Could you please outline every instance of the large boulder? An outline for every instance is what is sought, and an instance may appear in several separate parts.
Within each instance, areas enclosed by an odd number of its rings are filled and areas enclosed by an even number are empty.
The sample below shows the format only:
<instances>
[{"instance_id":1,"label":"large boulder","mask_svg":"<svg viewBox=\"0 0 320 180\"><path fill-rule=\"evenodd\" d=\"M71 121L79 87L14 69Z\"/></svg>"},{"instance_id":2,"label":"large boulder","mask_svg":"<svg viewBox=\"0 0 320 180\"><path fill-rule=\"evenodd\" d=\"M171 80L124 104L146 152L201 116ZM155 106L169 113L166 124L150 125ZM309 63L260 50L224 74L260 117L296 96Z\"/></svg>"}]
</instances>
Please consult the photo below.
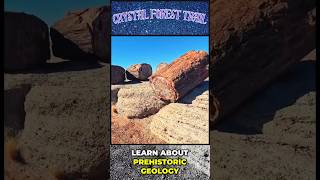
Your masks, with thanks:
<instances>
[{"instance_id":1,"label":"large boulder","mask_svg":"<svg viewBox=\"0 0 320 180\"><path fill-rule=\"evenodd\" d=\"M4 17L4 32L5 36L4 45L4 67L5 71L23 70L36 67L37 65L44 64L46 60L50 58L49 39L49 33L47 24L37 17L32 15L24 14L26 13L5 12Z\"/></svg>"},{"instance_id":2,"label":"large boulder","mask_svg":"<svg viewBox=\"0 0 320 180\"><path fill-rule=\"evenodd\" d=\"M246 100L264 87L271 81L291 68L315 47L315 4L316 0L285 0L281 1L259 0L233 0L229 1L221 0L211 0L210 5L210 17L211 47L210 52L212 68L212 94L214 94L220 105L220 111L219 116L223 117L229 114L233 111Z\"/></svg>"},{"instance_id":3,"label":"large boulder","mask_svg":"<svg viewBox=\"0 0 320 180\"><path fill-rule=\"evenodd\" d=\"M65 59L78 60L99 59L105 62L110 62L109 57L109 49L108 45L109 39L108 37L109 33L109 16L110 10L109 6L103 6L105 7L92 8L76 11L69 12L60 20L53 25L50 29L51 38L52 42L52 48L54 56L60 57Z\"/></svg>"},{"instance_id":4,"label":"large boulder","mask_svg":"<svg viewBox=\"0 0 320 180\"><path fill-rule=\"evenodd\" d=\"M124 83L125 79L125 69L120 66L112 65L111 68L111 84L120 84Z\"/></svg>"},{"instance_id":5,"label":"large boulder","mask_svg":"<svg viewBox=\"0 0 320 180\"><path fill-rule=\"evenodd\" d=\"M144 63L142 64L135 64L129 67L126 71L126 75L127 79L132 80L140 80L144 81L148 80L148 79L152 74L152 69L151 65Z\"/></svg>"}]
</instances>

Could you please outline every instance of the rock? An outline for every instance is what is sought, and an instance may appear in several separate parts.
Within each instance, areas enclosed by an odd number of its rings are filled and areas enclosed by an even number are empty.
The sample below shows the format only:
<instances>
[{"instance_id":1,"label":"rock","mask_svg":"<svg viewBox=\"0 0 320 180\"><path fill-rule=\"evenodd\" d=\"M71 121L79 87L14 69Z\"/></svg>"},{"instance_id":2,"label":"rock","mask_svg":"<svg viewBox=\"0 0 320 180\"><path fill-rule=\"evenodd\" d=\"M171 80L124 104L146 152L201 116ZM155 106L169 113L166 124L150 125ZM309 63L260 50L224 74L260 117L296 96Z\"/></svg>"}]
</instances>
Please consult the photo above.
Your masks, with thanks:
<instances>
[{"instance_id":1,"label":"rock","mask_svg":"<svg viewBox=\"0 0 320 180\"><path fill-rule=\"evenodd\" d=\"M69 12L60 20L53 25L50 29L51 38L52 42L52 48L54 56L60 57L65 59L76 60L88 60L97 58L105 62L110 62L109 57L110 52L109 51L108 44L109 40L108 36L109 32L108 22L110 10L110 6L104 6L102 7L94 8L90 8L82 10Z\"/></svg>"},{"instance_id":2,"label":"rock","mask_svg":"<svg viewBox=\"0 0 320 180\"><path fill-rule=\"evenodd\" d=\"M36 67L47 62L45 61L50 58L49 39L49 33L47 24L35 16L23 13L9 12L5 12L4 18L4 31L5 35L4 46L4 71L10 71L23 70Z\"/></svg>"},{"instance_id":3,"label":"rock","mask_svg":"<svg viewBox=\"0 0 320 180\"><path fill-rule=\"evenodd\" d=\"M317 111L317 97L316 91L317 83L316 56L315 50L301 61L291 70L273 82L267 87L241 106L236 112L229 115L221 121L215 126L215 130L210 131L211 153L211 177L214 179L258 179L262 177L266 179L316 179L316 171L317 173L316 161L318 152L317 137L318 130L316 126L318 122ZM242 163L244 162L255 162L253 163Z\"/></svg>"},{"instance_id":4,"label":"rock","mask_svg":"<svg viewBox=\"0 0 320 180\"><path fill-rule=\"evenodd\" d=\"M166 67L170 64L165 63L161 63L157 66L156 71L157 72L161 69Z\"/></svg>"},{"instance_id":5,"label":"rock","mask_svg":"<svg viewBox=\"0 0 320 180\"><path fill-rule=\"evenodd\" d=\"M116 85L112 85L111 88L111 104L114 105L117 103L118 97L118 92L120 89L120 87L119 86L113 87Z\"/></svg>"},{"instance_id":6,"label":"rock","mask_svg":"<svg viewBox=\"0 0 320 180\"><path fill-rule=\"evenodd\" d=\"M190 104L194 107L200 108L206 111L209 111L209 79L207 79L195 88L183 98L180 101L181 103Z\"/></svg>"},{"instance_id":7,"label":"rock","mask_svg":"<svg viewBox=\"0 0 320 180\"><path fill-rule=\"evenodd\" d=\"M111 102L112 104L116 104L118 99L118 91L123 88L133 88L137 86L141 86L141 83L134 82L130 81L132 82L127 82L123 84L113 84L111 87Z\"/></svg>"},{"instance_id":8,"label":"rock","mask_svg":"<svg viewBox=\"0 0 320 180\"><path fill-rule=\"evenodd\" d=\"M108 44L111 43L110 40L109 35L111 31L110 29L111 29L109 25L110 23L110 6L106 6L100 13L98 17L92 23L92 29L93 33L92 42L93 53L98 57L99 57L101 61L106 62L110 62L110 58L111 58L110 54L110 49Z\"/></svg>"},{"instance_id":9,"label":"rock","mask_svg":"<svg viewBox=\"0 0 320 180\"><path fill-rule=\"evenodd\" d=\"M124 83L125 79L125 69L120 66L112 65L111 68L111 84L120 84Z\"/></svg>"},{"instance_id":10,"label":"rock","mask_svg":"<svg viewBox=\"0 0 320 180\"><path fill-rule=\"evenodd\" d=\"M21 154L26 163L26 166L32 166L44 172L62 172L66 179L103 179L107 176L110 136L110 122L106 121L110 118L109 94L107 90L109 88L109 67L87 71L55 73L54 75L47 75L44 82L34 84L25 99L25 119L24 128L19 138L18 143Z\"/></svg>"},{"instance_id":11,"label":"rock","mask_svg":"<svg viewBox=\"0 0 320 180\"><path fill-rule=\"evenodd\" d=\"M152 87L159 98L166 101L175 102L183 97L194 88L201 83L208 77L209 73L208 71L209 57L208 53L204 51L193 51L193 50L186 53L177 59L172 62L167 68L163 68L159 71L158 71L149 78L151 83Z\"/></svg>"},{"instance_id":12,"label":"rock","mask_svg":"<svg viewBox=\"0 0 320 180\"><path fill-rule=\"evenodd\" d=\"M315 0L300 0L292 1L288 0L280 1L258 0L243 0L235 1L211 0L210 5L210 19L211 45L210 53L212 66L212 91L220 105L219 116L222 118L229 114L237 108L245 101L267 85L271 81L291 68L315 47L315 26L310 21L310 15L315 7Z\"/></svg>"},{"instance_id":13,"label":"rock","mask_svg":"<svg viewBox=\"0 0 320 180\"><path fill-rule=\"evenodd\" d=\"M200 108L194 107L190 105L179 103L172 103L162 108L157 114L155 114L152 118L150 125L150 132L159 138L163 140L169 144L209 144L209 112Z\"/></svg>"},{"instance_id":14,"label":"rock","mask_svg":"<svg viewBox=\"0 0 320 180\"><path fill-rule=\"evenodd\" d=\"M144 81L149 79L148 78L152 75L152 67L148 64L142 63L144 64L136 64L129 67L126 71L126 75L127 79L132 80L140 80Z\"/></svg>"},{"instance_id":15,"label":"rock","mask_svg":"<svg viewBox=\"0 0 320 180\"><path fill-rule=\"evenodd\" d=\"M5 103L4 110L4 121L5 129L8 130L8 135L12 135L14 136L18 133L24 128L25 114L25 105L24 107L25 98L31 88L32 87L28 84L22 84L15 87L12 87L4 90L4 105Z\"/></svg>"},{"instance_id":16,"label":"rock","mask_svg":"<svg viewBox=\"0 0 320 180\"><path fill-rule=\"evenodd\" d=\"M215 97L213 93L210 93L210 97L211 97L210 99L211 107L209 111L210 115L210 121L212 125L219 119L220 111L221 109L220 104L216 97Z\"/></svg>"},{"instance_id":17,"label":"rock","mask_svg":"<svg viewBox=\"0 0 320 180\"><path fill-rule=\"evenodd\" d=\"M169 104L169 108L164 107L164 102L157 99L151 89L149 83L129 84L112 86L115 96L113 102L118 102L116 103L118 115L112 117L113 126L112 134L112 138L119 144L127 143L134 144L137 142L136 138L129 138L128 132L134 132L131 136L137 137L137 130L141 134L142 131L138 128L142 124L132 123L136 121L127 120L123 120L118 116L132 116L129 118L142 118L140 122L145 126L143 134L144 142L148 144L161 141L162 143L175 143L179 144L184 143L208 143L209 106L208 79L207 79L192 91L188 94L177 103L173 105ZM185 138L181 138L186 132L189 135ZM163 133L162 130L168 128L168 132ZM151 137L148 142L146 140L151 134ZM167 140L171 137L170 141ZM116 136L113 134L119 134ZM198 125L201 126L199 129ZM190 130L191 134L188 133Z\"/></svg>"},{"instance_id":18,"label":"rock","mask_svg":"<svg viewBox=\"0 0 320 180\"><path fill-rule=\"evenodd\" d=\"M189 164L193 165L195 168L196 169L202 172L208 176L210 177L210 145L183 145L182 144L181 149L188 149L189 151L188 156L185 156Z\"/></svg>"},{"instance_id":19,"label":"rock","mask_svg":"<svg viewBox=\"0 0 320 180\"><path fill-rule=\"evenodd\" d=\"M166 105L166 103L158 99L155 95L153 90L148 82L147 82L134 86L130 86L126 88L121 88L118 92L118 100L116 106L119 115L129 118L142 118L157 113L162 107Z\"/></svg>"}]
</instances>

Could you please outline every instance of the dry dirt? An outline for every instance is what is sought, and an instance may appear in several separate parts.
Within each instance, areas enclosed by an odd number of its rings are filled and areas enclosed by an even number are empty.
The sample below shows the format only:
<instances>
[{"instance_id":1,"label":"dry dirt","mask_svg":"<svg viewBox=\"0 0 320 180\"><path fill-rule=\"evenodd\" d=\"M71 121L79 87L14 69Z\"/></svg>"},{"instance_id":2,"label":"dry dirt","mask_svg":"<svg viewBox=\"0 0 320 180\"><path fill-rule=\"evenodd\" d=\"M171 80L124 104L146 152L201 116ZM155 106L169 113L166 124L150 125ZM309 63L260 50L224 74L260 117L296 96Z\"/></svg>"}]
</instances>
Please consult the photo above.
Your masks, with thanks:
<instances>
[{"instance_id":1,"label":"dry dirt","mask_svg":"<svg viewBox=\"0 0 320 180\"><path fill-rule=\"evenodd\" d=\"M111 128L112 138L111 140L112 144L165 144L165 142L159 139L152 135L151 134L148 130L148 126L150 122L151 119L145 118L143 120L137 119L130 119L123 117L119 116L116 112L112 112L112 121Z\"/></svg>"}]
</instances>

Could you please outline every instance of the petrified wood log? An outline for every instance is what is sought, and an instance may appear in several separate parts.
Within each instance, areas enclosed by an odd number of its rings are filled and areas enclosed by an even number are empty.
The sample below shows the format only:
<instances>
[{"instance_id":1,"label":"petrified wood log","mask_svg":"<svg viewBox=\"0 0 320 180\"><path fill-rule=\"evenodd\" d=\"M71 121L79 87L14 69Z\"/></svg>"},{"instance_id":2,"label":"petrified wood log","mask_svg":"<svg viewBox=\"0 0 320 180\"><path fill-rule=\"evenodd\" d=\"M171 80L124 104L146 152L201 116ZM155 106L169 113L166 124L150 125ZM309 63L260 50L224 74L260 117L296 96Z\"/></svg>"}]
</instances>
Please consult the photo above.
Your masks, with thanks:
<instances>
[{"instance_id":1,"label":"petrified wood log","mask_svg":"<svg viewBox=\"0 0 320 180\"><path fill-rule=\"evenodd\" d=\"M315 14L315 0L286 0L282 1L260 0L211 0L210 6L211 18L210 28L211 30L211 47L210 52L212 73L211 81L212 85L211 94L215 96L218 101L210 101L220 104L220 109L215 108L211 103L211 121L217 120L212 115L218 112L220 118L235 110L242 103L261 89L278 76L286 71L291 67L310 51L315 48L315 27L313 22Z\"/></svg>"},{"instance_id":2,"label":"petrified wood log","mask_svg":"<svg viewBox=\"0 0 320 180\"><path fill-rule=\"evenodd\" d=\"M207 52L203 51L190 51L180 57L165 68L160 69L160 70L150 77L150 81L153 88L155 92L159 97L161 99L168 101L174 102L176 101L185 95L191 90L204 81L208 76L208 65L209 61Z\"/></svg>"},{"instance_id":3,"label":"petrified wood log","mask_svg":"<svg viewBox=\"0 0 320 180\"><path fill-rule=\"evenodd\" d=\"M148 78L152 75L152 69L151 65L144 63L142 64L135 64L129 67L126 71L126 75L127 79L132 80L140 80L144 81L149 79Z\"/></svg>"},{"instance_id":4,"label":"petrified wood log","mask_svg":"<svg viewBox=\"0 0 320 180\"><path fill-rule=\"evenodd\" d=\"M54 55L65 59L76 60L85 60L89 61L98 59L104 62L110 62L109 57L109 49L108 45L109 37L109 22L110 6L102 6L104 7L89 8L77 11L71 11L66 14L63 18L56 22L54 24L50 29L50 32L52 44L52 50Z\"/></svg>"},{"instance_id":5,"label":"petrified wood log","mask_svg":"<svg viewBox=\"0 0 320 180\"><path fill-rule=\"evenodd\" d=\"M160 69L165 68L169 65L166 63L161 63L157 66L156 71L157 73Z\"/></svg>"}]
</instances>

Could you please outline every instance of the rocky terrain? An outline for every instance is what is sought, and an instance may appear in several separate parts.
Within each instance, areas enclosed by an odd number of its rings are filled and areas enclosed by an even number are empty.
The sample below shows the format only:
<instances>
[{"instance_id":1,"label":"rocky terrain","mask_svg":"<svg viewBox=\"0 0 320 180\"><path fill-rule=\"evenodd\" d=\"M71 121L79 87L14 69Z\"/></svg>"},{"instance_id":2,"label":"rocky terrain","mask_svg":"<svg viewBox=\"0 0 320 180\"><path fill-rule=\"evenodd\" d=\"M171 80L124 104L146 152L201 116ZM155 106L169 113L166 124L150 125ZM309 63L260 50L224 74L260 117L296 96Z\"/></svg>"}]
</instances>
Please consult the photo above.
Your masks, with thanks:
<instances>
[{"instance_id":1,"label":"rocky terrain","mask_svg":"<svg viewBox=\"0 0 320 180\"><path fill-rule=\"evenodd\" d=\"M210 0L210 27L211 37L210 41L211 71L212 87L211 91L219 101L220 105L220 118L231 113L244 102L249 98L296 64L308 53L315 48L316 30L315 24L316 12L315 0L297 0L293 1L287 0L234 0L230 1L220 0ZM217 119L210 119L213 122Z\"/></svg>"},{"instance_id":2,"label":"rocky terrain","mask_svg":"<svg viewBox=\"0 0 320 180\"><path fill-rule=\"evenodd\" d=\"M286 74L282 76L276 81L244 104L238 111L219 122L210 131L211 157L211 179L242 179L304 179L309 180L316 179L316 96L315 49Z\"/></svg>"},{"instance_id":3,"label":"rocky terrain","mask_svg":"<svg viewBox=\"0 0 320 180\"><path fill-rule=\"evenodd\" d=\"M104 179L108 177L110 133L110 96L109 92L110 86L110 65L99 61L109 61L106 57L100 58L96 50L90 51L92 56L83 56L82 62L77 59L62 59L54 50L50 58L50 49L49 38L53 39L49 34L47 25L36 17L22 13L12 13L6 12L6 46L6 56L5 61L7 73L4 74L5 120L4 118L5 154L5 179L31 179ZM94 41L90 41L93 37L79 36L79 40L93 43L90 47L94 46ZM54 42L53 48L67 49L68 45ZM87 14L82 14L81 18L93 18ZM94 31L93 35L100 35Z\"/></svg>"},{"instance_id":4,"label":"rocky terrain","mask_svg":"<svg viewBox=\"0 0 320 180\"><path fill-rule=\"evenodd\" d=\"M111 98L113 106L112 115L112 144L156 144L158 141L166 144L209 144L209 85L207 64L208 64L208 54L204 51L189 51L168 65L160 64L158 70L152 74L151 66L147 64L139 64L133 65L126 70L126 80L122 82L117 80L122 78L123 68L116 66L111 66L115 71L111 78L115 78L118 84L111 87ZM149 79L149 82L145 81Z\"/></svg>"},{"instance_id":5,"label":"rocky terrain","mask_svg":"<svg viewBox=\"0 0 320 180\"><path fill-rule=\"evenodd\" d=\"M112 134L112 144L156 144L160 142L162 143L177 144L209 144L209 139L208 135L209 123L208 105L209 93L208 88L209 82L206 80L181 100L176 103L171 103L169 104L156 98L149 82L145 82L132 84L116 85L112 85L111 89L113 107L112 116L112 124L111 128ZM198 119L195 123L194 119Z\"/></svg>"},{"instance_id":6,"label":"rocky terrain","mask_svg":"<svg viewBox=\"0 0 320 180\"><path fill-rule=\"evenodd\" d=\"M5 179L105 179L108 174L110 138L113 143L149 143L162 144L172 142L193 140L178 134L182 139L171 138L169 133L162 136L150 133L154 120L163 121L159 129L165 131L167 123L180 124L168 120L167 116L171 109L164 106L155 114L142 119L129 119L120 115L121 111L116 107L118 100L118 93L124 86L129 89L137 86L145 88L143 83L121 81L122 85L113 85L109 94L110 71L111 66L100 61L111 62L104 54L105 43L101 49L99 39L105 38L104 31L109 27L99 26L106 19L102 18L106 12L104 7L71 12L50 29L50 38L47 30L48 26L36 17L20 13L5 13L5 56L4 93ZM210 79L213 84L211 91L216 97L219 104L215 109L216 118L212 118L210 130L211 158L211 179L315 179L316 140L315 93L315 50L301 62L302 57L315 48L315 26L316 12L313 0L280 1L268 0L243 0L233 1L211 0L211 37L210 59L213 64ZM170 104L176 108L181 108L191 117L188 108L193 107L199 116L207 107L207 91L202 91L197 87L180 101ZM192 128L191 134L195 135L201 127L201 123ZM53 53L50 57L49 37L52 42ZM110 137L110 114L112 118L112 137ZM195 162L193 168L202 167L201 163ZM62 49L70 49L75 58ZM64 26L69 24L70 35ZM205 116L200 116L200 122L204 122ZM113 106L108 105L111 97ZM177 113L177 118L185 117ZM73 36L79 29L78 36ZM200 134L203 141L208 141ZM133 93L129 90L123 93Z\"/></svg>"},{"instance_id":7,"label":"rocky terrain","mask_svg":"<svg viewBox=\"0 0 320 180\"><path fill-rule=\"evenodd\" d=\"M110 114L109 95L107 91L109 88L109 77L105 76L109 71L109 65L105 64L98 68L89 69L80 71L52 72L46 73L42 71L25 74L5 74L5 96L7 100L5 103L11 102L12 107L7 107L5 122L5 136L8 143L13 139L16 143L15 148L8 151L18 151L20 155L23 159L24 163L10 159L6 159L6 177L20 179L19 176L31 179L41 179L54 178L56 172L60 172L64 176L71 178L83 178L106 177L105 170L108 164L110 124L109 119ZM18 90L20 97L12 98L12 92ZM23 109L19 112L11 110L16 107ZM46 65L56 65L60 62L54 63L54 58L51 63ZM38 177L44 173L45 177ZM31 171L35 176L30 175Z\"/></svg>"}]
</instances>

